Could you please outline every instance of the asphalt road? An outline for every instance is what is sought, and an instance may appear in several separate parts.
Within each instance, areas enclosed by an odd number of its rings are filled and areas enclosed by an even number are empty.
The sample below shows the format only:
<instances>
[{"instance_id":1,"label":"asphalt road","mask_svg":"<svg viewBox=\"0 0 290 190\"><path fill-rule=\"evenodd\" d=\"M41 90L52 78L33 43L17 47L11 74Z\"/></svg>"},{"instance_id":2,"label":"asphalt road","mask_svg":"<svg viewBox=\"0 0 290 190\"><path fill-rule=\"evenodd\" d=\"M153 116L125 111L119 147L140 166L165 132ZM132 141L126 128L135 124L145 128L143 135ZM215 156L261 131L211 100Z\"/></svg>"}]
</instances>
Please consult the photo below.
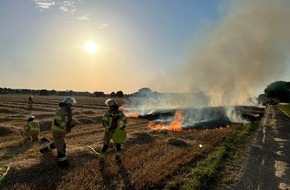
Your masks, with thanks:
<instances>
[{"instance_id":1,"label":"asphalt road","mask_svg":"<svg viewBox=\"0 0 290 190\"><path fill-rule=\"evenodd\" d=\"M236 183L232 189L237 190L273 190L286 189L290 190L290 118L281 111L279 110L277 106L270 105L265 109L265 113L262 120L261 125L257 132L255 137L255 141L252 145L249 150L249 155L246 160L243 167L241 176L240 180Z\"/></svg>"}]
</instances>

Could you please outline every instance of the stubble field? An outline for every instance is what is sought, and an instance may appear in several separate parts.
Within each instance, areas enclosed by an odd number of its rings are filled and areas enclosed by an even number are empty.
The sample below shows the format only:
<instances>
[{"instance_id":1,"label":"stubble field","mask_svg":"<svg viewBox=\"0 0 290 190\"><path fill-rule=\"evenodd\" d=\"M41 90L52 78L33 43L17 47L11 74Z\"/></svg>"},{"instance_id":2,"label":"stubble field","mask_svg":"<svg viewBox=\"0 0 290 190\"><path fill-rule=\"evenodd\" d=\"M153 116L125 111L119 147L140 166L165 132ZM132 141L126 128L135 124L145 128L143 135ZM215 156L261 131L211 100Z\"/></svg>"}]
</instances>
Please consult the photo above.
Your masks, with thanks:
<instances>
[{"instance_id":1,"label":"stubble field","mask_svg":"<svg viewBox=\"0 0 290 190\"><path fill-rule=\"evenodd\" d=\"M96 155L86 147L91 146L100 151L104 131L101 122L102 115L107 109L103 102L108 98L84 97L76 97L77 103L74 107L74 119L77 125L70 133L66 135L67 153L70 167L65 170L58 167L56 161L56 150L43 156L39 152L40 148L46 146L49 142L41 141L37 143L25 142L19 133L19 129L25 125L28 113L27 95L0 95L0 171L0 175L5 177L1 180L1 187L6 190L18 189L60 189L65 190L84 189L171 189L171 181L178 176L187 175L183 172L185 167L193 167L230 136L234 130L239 124L230 127L207 130L182 131L152 130L148 128L148 120L144 118L128 118L128 125L126 129L128 136L127 140L122 146L122 165L117 165L114 161L114 148L113 143L109 149L103 168L99 164ZM40 123L42 136L52 139L50 131L50 126L55 113L58 108L58 103L65 97L57 96L34 96L33 114ZM122 104L127 99L116 99Z\"/></svg>"}]
</instances>

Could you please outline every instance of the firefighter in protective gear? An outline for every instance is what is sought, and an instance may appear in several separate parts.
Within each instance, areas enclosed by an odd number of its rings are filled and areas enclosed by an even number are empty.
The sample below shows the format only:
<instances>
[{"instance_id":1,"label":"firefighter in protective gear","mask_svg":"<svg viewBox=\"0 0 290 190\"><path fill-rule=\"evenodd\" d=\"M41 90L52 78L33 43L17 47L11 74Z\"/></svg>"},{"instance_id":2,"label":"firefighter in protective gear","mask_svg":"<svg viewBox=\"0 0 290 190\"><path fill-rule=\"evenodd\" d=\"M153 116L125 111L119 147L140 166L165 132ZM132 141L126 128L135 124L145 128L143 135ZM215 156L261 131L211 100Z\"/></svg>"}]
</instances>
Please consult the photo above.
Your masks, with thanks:
<instances>
[{"instance_id":1,"label":"firefighter in protective gear","mask_svg":"<svg viewBox=\"0 0 290 190\"><path fill-rule=\"evenodd\" d=\"M61 167L67 167L68 165L66 154L66 150L65 135L70 132L71 132L71 130L75 125L72 121L72 105L76 103L76 100L72 97L66 97L63 101L59 103L59 108L55 115L54 120L51 127L51 131L53 136L53 142L47 146L41 149L40 152L43 154L52 150L53 149L57 148L58 165Z\"/></svg>"},{"instance_id":2,"label":"firefighter in protective gear","mask_svg":"<svg viewBox=\"0 0 290 190\"><path fill-rule=\"evenodd\" d=\"M29 96L28 101L28 109L29 113L31 113L33 108L33 105L34 101L33 100L33 96Z\"/></svg>"},{"instance_id":3,"label":"firefighter in protective gear","mask_svg":"<svg viewBox=\"0 0 290 190\"><path fill-rule=\"evenodd\" d=\"M31 115L29 115L28 118L27 123L21 131L21 135L27 140L32 140L32 142L37 142L39 140L40 126L38 122L38 121L35 120L35 116Z\"/></svg>"},{"instance_id":4,"label":"firefighter in protective gear","mask_svg":"<svg viewBox=\"0 0 290 190\"><path fill-rule=\"evenodd\" d=\"M117 102L113 99L109 99L105 101L106 107L107 105L110 109L104 113L102 120L103 124L105 131L105 132L103 140L103 146L99 155L99 161L102 163L104 160L105 154L108 148L113 135L116 131L117 130L124 130L127 124L127 119L123 112L119 110L119 107ZM121 143L117 142L115 142L116 154L116 158L115 160L117 164L121 164Z\"/></svg>"}]
</instances>

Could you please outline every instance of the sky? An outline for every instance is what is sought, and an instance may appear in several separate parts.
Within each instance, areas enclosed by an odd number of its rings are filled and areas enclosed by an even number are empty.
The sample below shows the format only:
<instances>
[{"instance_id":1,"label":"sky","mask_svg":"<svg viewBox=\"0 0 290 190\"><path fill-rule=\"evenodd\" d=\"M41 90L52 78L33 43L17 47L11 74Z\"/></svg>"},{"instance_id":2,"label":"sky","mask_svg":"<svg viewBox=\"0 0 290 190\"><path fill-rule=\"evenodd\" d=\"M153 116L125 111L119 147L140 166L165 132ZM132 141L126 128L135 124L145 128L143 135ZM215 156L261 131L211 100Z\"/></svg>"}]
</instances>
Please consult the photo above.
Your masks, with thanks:
<instances>
[{"instance_id":1,"label":"sky","mask_svg":"<svg viewBox=\"0 0 290 190\"><path fill-rule=\"evenodd\" d=\"M268 0L177 0L43 0L0 0L0 87L27 89L36 89L86 91L92 92L99 91L109 93L121 90L125 93L133 93L144 87L161 92L203 92L215 98L214 102L220 102L238 92L238 99L262 93L267 85L277 80L290 81L289 57L290 45L290 23L289 2L281 0L272 1ZM89 41L98 45L96 51L86 49L85 44Z\"/></svg>"}]
</instances>

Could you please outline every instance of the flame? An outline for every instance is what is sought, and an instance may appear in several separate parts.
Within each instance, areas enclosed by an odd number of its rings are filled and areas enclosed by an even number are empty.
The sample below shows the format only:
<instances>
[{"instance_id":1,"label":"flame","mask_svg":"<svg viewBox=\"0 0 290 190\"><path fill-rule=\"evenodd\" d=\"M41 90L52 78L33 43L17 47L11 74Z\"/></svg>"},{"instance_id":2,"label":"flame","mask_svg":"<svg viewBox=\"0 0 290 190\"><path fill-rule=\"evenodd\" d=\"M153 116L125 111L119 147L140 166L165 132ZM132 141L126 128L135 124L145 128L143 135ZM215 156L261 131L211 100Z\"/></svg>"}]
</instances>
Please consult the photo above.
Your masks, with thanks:
<instances>
[{"instance_id":1,"label":"flame","mask_svg":"<svg viewBox=\"0 0 290 190\"><path fill-rule=\"evenodd\" d=\"M133 118L137 118L141 115L137 112L124 112L125 116L128 117Z\"/></svg>"},{"instance_id":2,"label":"flame","mask_svg":"<svg viewBox=\"0 0 290 190\"><path fill-rule=\"evenodd\" d=\"M126 117L133 118L137 118L141 115L140 114L139 112L134 112L129 110L129 109L122 105L122 106L119 107L119 109L123 111Z\"/></svg>"},{"instance_id":3,"label":"flame","mask_svg":"<svg viewBox=\"0 0 290 190\"><path fill-rule=\"evenodd\" d=\"M174 121L173 121L168 125L156 124L155 126L154 121L150 121L148 124L148 127L153 130L162 130L162 129L174 131L182 131L182 128L181 128L183 117L182 112L183 111L179 110L175 112Z\"/></svg>"}]
</instances>

